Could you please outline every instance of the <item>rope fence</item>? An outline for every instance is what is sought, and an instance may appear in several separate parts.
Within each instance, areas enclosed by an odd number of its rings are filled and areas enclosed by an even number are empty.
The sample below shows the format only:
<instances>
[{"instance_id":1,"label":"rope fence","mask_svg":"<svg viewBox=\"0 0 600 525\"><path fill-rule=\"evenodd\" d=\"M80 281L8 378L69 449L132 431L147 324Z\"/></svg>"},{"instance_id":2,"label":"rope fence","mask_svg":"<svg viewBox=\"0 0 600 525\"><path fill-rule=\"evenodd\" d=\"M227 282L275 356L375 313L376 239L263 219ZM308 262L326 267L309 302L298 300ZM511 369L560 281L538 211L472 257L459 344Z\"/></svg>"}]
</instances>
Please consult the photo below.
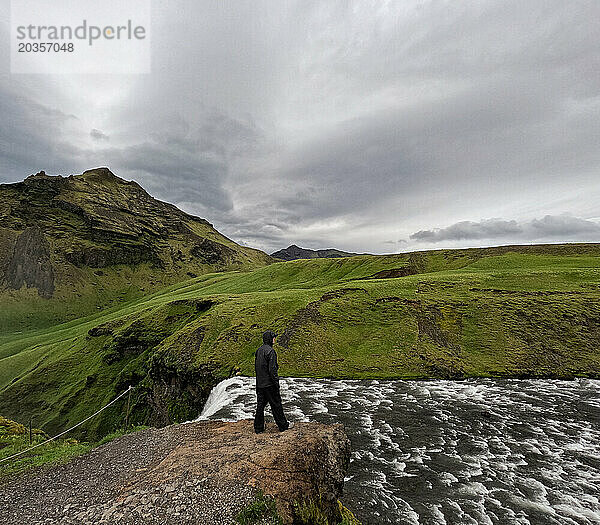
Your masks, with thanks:
<instances>
[{"instance_id":1,"label":"rope fence","mask_svg":"<svg viewBox=\"0 0 600 525\"><path fill-rule=\"evenodd\" d=\"M94 417L113 404L121 398L126 394L131 392L135 388L130 385L128 389L123 392L117 397L113 400L90 416L64 431L55 436L50 438L43 442L37 444L27 449L14 454L5 458L0 459L0 464L4 462L22 455L34 449L50 442L58 438L83 424Z\"/></svg>"}]
</instances>

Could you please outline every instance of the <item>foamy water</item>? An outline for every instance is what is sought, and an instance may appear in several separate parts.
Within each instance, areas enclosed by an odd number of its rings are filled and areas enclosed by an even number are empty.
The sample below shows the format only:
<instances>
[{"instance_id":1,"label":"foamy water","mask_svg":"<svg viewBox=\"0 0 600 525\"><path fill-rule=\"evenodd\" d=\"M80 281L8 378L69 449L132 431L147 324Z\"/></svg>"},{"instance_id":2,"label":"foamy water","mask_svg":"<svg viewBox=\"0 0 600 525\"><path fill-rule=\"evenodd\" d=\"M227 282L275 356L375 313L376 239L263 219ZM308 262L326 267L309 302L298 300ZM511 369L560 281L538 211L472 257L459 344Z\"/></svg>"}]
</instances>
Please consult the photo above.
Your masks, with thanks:
<instances>
[{"instance_id":1,"label":"foamy water","mask_svg":"<svg viewBox=\"0 0 600 525\"><path fill-rule=\"evenodd\" d=\"M365 524L600 524L600 380L563 381L549 380L489 380L412 382L404 381L342 381L303 379L283 379L280 384L287 419L298 421L340 422L344 424L353 446L352 459L345 485L345 502ZM254 379L237 377L222 382L214 388L199 419L237 420L252 417L255 406Z\"/></svg>"}]
</instances>

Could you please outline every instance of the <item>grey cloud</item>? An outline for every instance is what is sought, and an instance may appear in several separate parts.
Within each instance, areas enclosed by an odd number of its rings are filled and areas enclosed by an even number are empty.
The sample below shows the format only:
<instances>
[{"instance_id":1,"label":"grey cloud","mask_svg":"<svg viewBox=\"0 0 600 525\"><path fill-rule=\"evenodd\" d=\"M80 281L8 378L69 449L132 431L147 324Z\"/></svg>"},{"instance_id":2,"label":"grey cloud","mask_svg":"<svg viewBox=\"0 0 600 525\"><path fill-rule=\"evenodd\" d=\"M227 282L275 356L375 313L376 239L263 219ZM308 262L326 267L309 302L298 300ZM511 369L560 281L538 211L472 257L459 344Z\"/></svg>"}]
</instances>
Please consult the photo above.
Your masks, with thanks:
<instances>
[{"instance_id":1,"label":"grey cloud","mask_svg":"<svg viewBox=\"0 0 600 525\"><path fill-rule=\"evenodd\" d=\"M162 108L151 114L126 119L127 126L120 125L122 131L120 139L124 146L105 148L93 151L93 157L116 170L120 170L130 178L134 178L158 198L174 203L189 212L205 217L212 222L220 225L234 224L252 219L238 216L232 211L233 199L230 188L237 185L235 167L239 160L264 144L263 132L253 120L248 117L230 115L225 112L202 107L196 114L183 115L177 111ZM250 177L244 169L241 175L242 181ZM116 120L112 125L120 127Z\"/></svg>"},{"instance_id":2,"label":"grey cloud","mask_svg":"<svg viewBox=\"0 0 600 525\"><path fill-rule=\"evenodd\" d=\"M3 124L0 128L0 181L7 182L22 180L25 176L43 169L49 172L65 172L74 166L80 166L80 150L69 142L67 130L78 122L75 116L37 102L6 87L0 85L0 112L3 118Z\"/></svg>"},{"instance_id":3,"label":"grey cloud","mask_svg":"<svg viewBox=\"0 0 600 525\"><path fill-rule=\"evenodd\" d=\"M400 245L407 244L408 241L405 239L399 239L397 240L390 240L382 241L382 244L396 245Z\"/></svg>"},{"instance_id":4,"label":"grey cloud","mask_svg":"<svg viewBox=\"0 0 600 525\"><path fill-rule=\"evenodd\" d=\"M462 221L447 227L431 230L422 230L410 235L410 239L421 241L438 242L446 240L461 240L486 239L509 236L522 233L522 229L515 220L509 221L498 219L490 219L479 222Z\"/></svg>"},{"instance_id":5,"label":"grey cloud","mask_svg":"<svg viewBox=\"0 0 600 525\"><path fill-rule=\"evenodd\" d=\"M94 128L90 132L90 136L95 140L103 140L107 141L109 140L109 136L99 130Z\"/></svg>"},{"instance_id":6,"label":"grey cloud","mask_svg":"<svg viewBox=\"0 0 600 525\"><path fill-rule=\"evenodd\" d=\"M517 241L530 241L543 240L552 238L557 241L564 241L580 239L591 239L600 240L600 223L566 214L560 215L547 215L540 219L535 219L518 223L514 220L490 219L478 222L468 221L462 221L446 227L429 230L421 230L410 235L411 240L430 243L436 243L444 241L477 240L500 240L511 239Z\"/></svg>"},{"instance_id":7,"label":"grey cloud","mask_svg":"<svg viewBox=\"0 0 600 525\"><path fill-rule=\"evenodd\" d=\"M77 172L95 165L108 165L119 175L136 179L154 195L205 217L232 239L269 250L293 243L377 252L389 239L406 238L397 249L452 243L527 242L533 239L575 240L596 235L593 225L579 224L577 217L600 216L597 176L600 165L600 56L596 40L600 3L595 1L565 3L557 0L434 2L378 4L377 10L368 2L282 2L242 1L231 4L178 0L159 4L153 22L153 74L112 79L7 76L0 87L0 108L5 121L0 133L0 164L3 178L15 180L42 168L50 172ZM464 217L540 217L535 221L496 219L461 222ZM88 130L93 126L109 132L110 142ZM452 226L429 230L435 224ZM570 210L571 219L559 214Z\"/></svg>"},{"instance_id":8,"label":"grey cloud","mask_svg":"<svg viewBox=\"0 0 600 525\"><path fill-rule=\"evenodd\" d=\"M158 198L174 203L192 212L196 212L204 216L208 213L217 211L222 214L232 207L230 196L221 186L227 170L227 166L222 159L216 158L209 153L193 153L186 150L184 145L176 146L174 142L148 141L122 148L110 148L94 153L90 152L90 156L98 159L96 163L101 159L119 175L137 180L145 189Z\"/></svg>"},{"instance_id":9,"label":"grey cloud","mask_svg":"<svg viewBox=\"0 0 600 525\"><path fill-rule=\"evenodd\" d=\"M590 220L580 218L565 214L557 216L547 215L540 219L534 219L530 224L531 229L540 235L545 237L550 236L567 236L593 234L600 238L600 223Z\"/></svg>"}]
</instances>

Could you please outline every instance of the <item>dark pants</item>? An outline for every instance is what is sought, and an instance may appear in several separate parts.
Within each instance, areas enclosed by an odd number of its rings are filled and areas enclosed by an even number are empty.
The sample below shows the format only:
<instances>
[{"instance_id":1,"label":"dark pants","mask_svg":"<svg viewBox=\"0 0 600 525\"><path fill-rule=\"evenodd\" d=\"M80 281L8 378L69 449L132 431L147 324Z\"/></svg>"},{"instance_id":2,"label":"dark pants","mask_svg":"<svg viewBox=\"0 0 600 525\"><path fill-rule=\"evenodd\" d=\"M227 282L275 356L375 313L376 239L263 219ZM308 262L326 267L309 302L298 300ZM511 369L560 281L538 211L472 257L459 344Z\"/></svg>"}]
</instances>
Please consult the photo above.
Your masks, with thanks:
<instances>
[{"instance_id":1,"label":"dark pants","mask_svg":"<svg viewBox=\"0 0 600 525\"><path fill-rule=\"evenodd\" d=\"M280 430L286 430L289 426L289 424L285 417L283 410L281 397L279 389L275 386L271 386L264 388L256 388L257 398L257 407L254 422L254 428L256 432L260 432L264 430L264 410L267 403L270 405L275 421Z\"/></svg>"}]
</instances>

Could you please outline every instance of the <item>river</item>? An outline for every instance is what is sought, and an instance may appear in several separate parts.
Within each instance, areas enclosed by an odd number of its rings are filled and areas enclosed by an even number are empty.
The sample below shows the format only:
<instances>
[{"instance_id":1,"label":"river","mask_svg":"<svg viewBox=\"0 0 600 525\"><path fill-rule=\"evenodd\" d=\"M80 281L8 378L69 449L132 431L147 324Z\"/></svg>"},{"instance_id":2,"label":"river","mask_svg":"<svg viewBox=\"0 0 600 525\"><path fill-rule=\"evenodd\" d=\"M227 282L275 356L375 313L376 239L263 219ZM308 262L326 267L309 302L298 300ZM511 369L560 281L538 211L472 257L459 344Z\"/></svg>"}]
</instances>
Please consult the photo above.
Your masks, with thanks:
<instances>
[{"instance_id":1,"label":"river","mask_svg":"<svg viewBox=\"0 0 600 525\"><path fill-rule=\"evenodd\" d=\"M531 524L600 524L600 380L484 380L415 382L409 381L343 381L287 378L280 381L286 416L293 421L318 421L324 423L343 423L352 443L352 458L345 486L344 502L365 525L396 524ZM222 382L214 388L199 419L235 420L252 417L255 404L254 378L236 377Z\"/></svg>"}]
</instances>

